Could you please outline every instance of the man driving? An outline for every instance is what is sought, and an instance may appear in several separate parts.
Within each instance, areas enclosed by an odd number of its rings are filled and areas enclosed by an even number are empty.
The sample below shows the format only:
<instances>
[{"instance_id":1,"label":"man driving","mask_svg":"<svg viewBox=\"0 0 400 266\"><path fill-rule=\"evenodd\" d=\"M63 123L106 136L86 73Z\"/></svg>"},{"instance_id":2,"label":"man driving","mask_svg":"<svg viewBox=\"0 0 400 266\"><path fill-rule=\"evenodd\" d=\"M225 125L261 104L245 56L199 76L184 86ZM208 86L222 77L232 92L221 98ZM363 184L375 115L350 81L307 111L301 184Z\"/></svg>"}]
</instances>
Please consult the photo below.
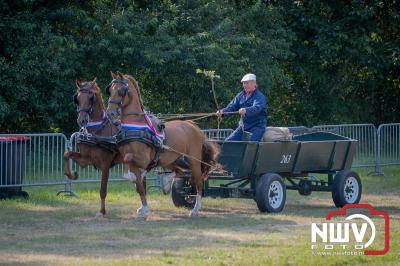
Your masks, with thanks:
<instances>
[{"instance_id":1,"label":"man driving","mask_svg":"<svg viewBox=\"0 0 400 266\"><path fill-rule=\"evenodd\" d=\"M256 75L249 73L244 75L241 81L242 82L243 90L237 94L233 100L228 105L228 106L216 112L217 116L221 117L224 115L228 115L234 112L238 112L241 116L238 127L234 131L226 140L231 141L239 141L243 140L244 131L251 132L250 141L260 141L262 138L265 131L267 121L266 106L266 98L261 91L257 88Z\"/></svg>"}]
</instances>

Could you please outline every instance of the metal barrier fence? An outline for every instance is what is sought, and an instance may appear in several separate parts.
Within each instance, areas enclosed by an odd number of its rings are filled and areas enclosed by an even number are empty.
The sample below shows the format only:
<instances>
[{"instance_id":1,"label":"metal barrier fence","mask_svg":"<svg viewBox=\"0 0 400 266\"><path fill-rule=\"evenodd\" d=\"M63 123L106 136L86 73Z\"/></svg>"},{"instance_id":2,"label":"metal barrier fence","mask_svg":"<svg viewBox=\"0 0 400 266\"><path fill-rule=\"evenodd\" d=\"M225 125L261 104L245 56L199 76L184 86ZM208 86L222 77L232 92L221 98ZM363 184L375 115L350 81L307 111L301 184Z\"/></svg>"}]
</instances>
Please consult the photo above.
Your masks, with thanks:
<instances>
[{"instance_id":1,"label":"metal barrier fence","mask_svg":"<svg viewBox=\"0 0 400 266\"><path fill-rule=\"evenodd\" d=\"M68 141L65 135L61 134L0 134L0 187L16 187L27 186L50 185L68 185L68 182L64 176L63 169L63 154L67 147Z\"/></svg>"},{"instance_id":2,"label":"metal barrier fence","mask_svg":"<svg viewBox=\"0 0 400 266\"><path fill-rule=\"evenodd\" d=\"M97 182L101 180L101 172L92 166L82 169L75 162L70 162L72 169L78 172L80 179L72 182L64 176L63 154L67 149L77 151L76 139L77 133L73 134L69 141L64 134L54 134L0 134L0 188L10 187L56 185L65 185L65 192L72 193L72 184L83 182ZM400 123L394 124L381 124L378 129L372 124L325 125L308 128L302 126L289 128L292 133L297 135L315 131L329 131L358 140L359 143L355 157L353 167L359 167L374 166L377 173L383 173L381 167L389 165L400 165ZM232 133L232 129L207 129L202 131L211 139L224 139ZM149 187L162 188L162 179L157 173L161 169L157 169L148 174L147 178ZM110 172L109 181L122 181L123 165L116 165Z\"/></svg>"},{"instance_id":3,"label":"metal barrier fence","mask_svg":"<svg viewBox=\"0 0 400 266\"><path fill-rule=\"evenodd\" d=\"M233 131L232 129L205 129L203 131L207 138L212 139L219 140L223 140L229 136Z\"/></svg>"},{"instance_id":4,"label":"metal barrier fence","mask_svg":"<svg viewBox=\"0 0 400 266\"><path fill-rule=\"evenodd\" d=\"M357 150L354 159L353 163L353 167L360 167L377 166L377 137L376 139L377 133L376 127L372 124L346 124L342 125L327 125L315 126L310 129L313 131L323 131L330 132L354 139L358 140Z\"/></svg>"},{"instance_id":5,"label":"metal barrier fence","mask_svg":"<svg viewBox=\"0 0 400 266\"><path fill-rule=\"evenodd\" d=\"M377 141L378 145L377 152L377 158L379 170L381 173L381 166L400 164L400 122L395 124L383 124L378 127L377 136Z\"/></svg>"}]
</instances>

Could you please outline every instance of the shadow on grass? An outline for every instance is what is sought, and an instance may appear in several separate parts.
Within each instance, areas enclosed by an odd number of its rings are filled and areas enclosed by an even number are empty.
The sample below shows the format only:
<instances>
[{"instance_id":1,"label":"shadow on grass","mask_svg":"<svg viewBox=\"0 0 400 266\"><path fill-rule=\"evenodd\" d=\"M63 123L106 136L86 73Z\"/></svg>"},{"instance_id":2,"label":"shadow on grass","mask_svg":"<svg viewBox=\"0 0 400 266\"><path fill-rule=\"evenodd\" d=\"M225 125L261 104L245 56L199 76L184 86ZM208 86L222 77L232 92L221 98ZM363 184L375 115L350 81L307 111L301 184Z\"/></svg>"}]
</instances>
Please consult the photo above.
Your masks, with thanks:
<instances>
[{"instance_id":1,"label":"shadow on grass","mask_svg":"<svg viewBox=\"0 0 400 266\"><path fill-rule=\"evenodd\" d=\"M58 198L44 193L33 194L29 200L13 200L0 202L0 254L16 254L22 257L26 254L35 254L36 256L63 257L74 259L86 257L97 258L118 258L125 256L135 256L139 257L168 254L175 256L181 252L199 248L228 248L244 246L265 248L285 246L284 240L275 238L278 232L281 238L296 234L296 217L323 218L333 210L337 210L329 197L289 198L282 214L260 214L253 200L226 201L220 202L216 199L204 203L201 216L196 218L188 218L188 211L174 208L169 198L165 198L156 193L149 195L150 201L154 201L148 222L135 221L134 206L138 207L138 195L122 184L109 190L114 199L112 203L107 202L108 215L102 219L93 218L99 207L99 200L91 185L87 194L86 186L77 192L83 196L79 199ZM400 215L400 207L377 204L375 208ZM25 263L22 259L19 265L41 265L47 259L36 258ZM116 195L122 195L121 201ZM0 264L4 262L0 258Z\"/></svg>"},{"instance_id":2,"label":"shadow on grass","mask_svg":"<svg viewBox=\"0 0 400 266\"><path fill-rule=\"evenodd\" d=\"M15 260L14 262L14 260L7 262L3 262L0 260L2 266L17 266L24 265L35 266L39 266L48 265L49 263L48 261L44 260L27 261L23 262Z\"/></svg>"},{"instance_id":3,"label":"shadow on grass","mask_svg":"<svg viewBox=\"0 0 400 266\"><path fill-rule=\"evenodd\" d=\"M63 219L51 216L48 211L34 210L25 210L19 215L32 217L29 221L29 227L23 222L18 222L12 227L7 226L0 229L0 249L2 253L17 254L29 253L56 256L65 256L73 258L85 256L96 257L142 256L160 254L165 251L174 252L196 248L207 248L214 245L231 247L233 245L248 245L251 238L250 245L268 245L261 240L267 238L269 234L280 232L281 227L296 225L295 222L270 215L255 215L240 211L231 213L213 208L204 208L203 213L200 217L189 218L186 212L154 209L148 221L144 222L128 217L122 217L115 213L109 217L101 219L97 219L85 215L87 211L82 212L69 219ZM77 208L87 208L82 204L76 203L71 206ZM5 239L14 244L10 245L3 244ZM71 212L64 210L62 216L67 215ZM46 217L47 223L39 217Z\"/></svg>"}]
</instances>

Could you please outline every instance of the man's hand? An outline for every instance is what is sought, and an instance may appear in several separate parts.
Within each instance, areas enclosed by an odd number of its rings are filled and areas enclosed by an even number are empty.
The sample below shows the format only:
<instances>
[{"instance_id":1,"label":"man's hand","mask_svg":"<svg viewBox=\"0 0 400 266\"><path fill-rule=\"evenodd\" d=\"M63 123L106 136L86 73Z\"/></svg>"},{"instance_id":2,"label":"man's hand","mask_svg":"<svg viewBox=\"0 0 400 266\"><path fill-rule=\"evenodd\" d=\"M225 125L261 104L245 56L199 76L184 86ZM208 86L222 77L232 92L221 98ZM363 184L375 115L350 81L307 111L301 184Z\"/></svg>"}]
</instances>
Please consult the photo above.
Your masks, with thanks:
<instances>
[{"instance_id":1,"label":"man's hand","mask_svg":"<svg viewBox=\"0 0 400 266\"><path fill-rule=\"evenodd\" d=\"M218 110L216 113L216 115L220 118L221 118L223 114L223 110Z\"/></svg>"},{"instance_id":2,"label":"man's hand","mask_svg":"<svg viewBox=\"0 0 400 266\"><path fill-rule=\"evenodd\" d=\"M239 113L242 117L245 116L246 112L246 109L244 108L240 108L239 111Z\"/></svg>"}]
</instances>

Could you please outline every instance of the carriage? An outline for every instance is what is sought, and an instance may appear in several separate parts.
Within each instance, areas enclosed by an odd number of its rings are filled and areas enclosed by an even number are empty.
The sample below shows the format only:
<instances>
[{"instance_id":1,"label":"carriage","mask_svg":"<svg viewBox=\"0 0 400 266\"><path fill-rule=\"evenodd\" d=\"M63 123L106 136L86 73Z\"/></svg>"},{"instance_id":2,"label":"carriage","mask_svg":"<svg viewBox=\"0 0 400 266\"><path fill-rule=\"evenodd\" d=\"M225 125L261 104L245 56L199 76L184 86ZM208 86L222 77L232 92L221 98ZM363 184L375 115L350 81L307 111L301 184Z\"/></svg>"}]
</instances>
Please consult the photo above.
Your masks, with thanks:
<instances>
[{"instance_id":1,"label":"carriage","mask_svg":"<svg viewBox=\"0 0 400 266\"><path fill-rule=\"evenodd\" d=\"M352 163L358 141L329 132L314 132L295 136L289 141L263 142L237 141L217 141L221 148L219 161L223 166L225 171L222 173L212 172L204 184L203 196L207 197L238 198L251 198L255 200L258 208L261 212L282 212L286 199L286 189L297 190L300 194L305 196L309 195L314 191L322 191L331 192L333 201L336 207L341 207L348 203L359 203L362 190L361 182L358 174L351 170ZM190 178L190 171L183 178L175 179L172 184L171 196L175 206L192 208L196 202L193 196L196 192Z\"/></svg>"},{"instance_id":2,"label":"carriage","mask_svg":"<svg viewBox=\"0 0 400 266\"><path fill-rule=\"evenodd\" d=\"M219 160L226 172L213 172L209 175L209 169L216 167L217 145L209 141L204 141L204 136L199 127L191 121L174 120L165 123L164 132L157 130L145 111L138 83L132 76L118 73L111 73L113 79L106 90L110 97L108 103L107 115L104 115L103 101L96 81L82 83L77 81L77 92L74 100L77 105L78 122L81 127L97 126L89 129L93 134L107 138L113 136L113 129L118 124L122 129L117 137L118 151L110 151L98 146L98 141L81 143L80 153L68 151L64 153L64 171L67 177L74 180L78 178L77 174L71 170L67 160L72 159L82 166L93 164L103 172L100 192L101 204L99 215L104 216L109 169L113 164L124 162L124 177L135 181L137 191L140 195L142 205L137 211L139 219L147 219L149 211L146 196L146 186L145 177L147 172L156 165L168 169L181 176L180 156L187 156L189 170L183 177L175 178L172 184L172 199L174 204L179 207L183 206L191 208L190 216L197 216L201 208L201 200L202 196L223 197L254 198L261 212L281 212L286 200L286 189L298 190L301 195L308 195L313 191L330 191L335 205L341 207L348 203L358 203L361 196L361 182L357 173L350 170L357 141L333 133L317 132L298 135L289 141L253 142L248 141L236 142L219 141L222 153ZM327 179L322 180L314 174L325 174ZM204 176L210 176L205 182Z\"/></svg>"}]
</instances>

